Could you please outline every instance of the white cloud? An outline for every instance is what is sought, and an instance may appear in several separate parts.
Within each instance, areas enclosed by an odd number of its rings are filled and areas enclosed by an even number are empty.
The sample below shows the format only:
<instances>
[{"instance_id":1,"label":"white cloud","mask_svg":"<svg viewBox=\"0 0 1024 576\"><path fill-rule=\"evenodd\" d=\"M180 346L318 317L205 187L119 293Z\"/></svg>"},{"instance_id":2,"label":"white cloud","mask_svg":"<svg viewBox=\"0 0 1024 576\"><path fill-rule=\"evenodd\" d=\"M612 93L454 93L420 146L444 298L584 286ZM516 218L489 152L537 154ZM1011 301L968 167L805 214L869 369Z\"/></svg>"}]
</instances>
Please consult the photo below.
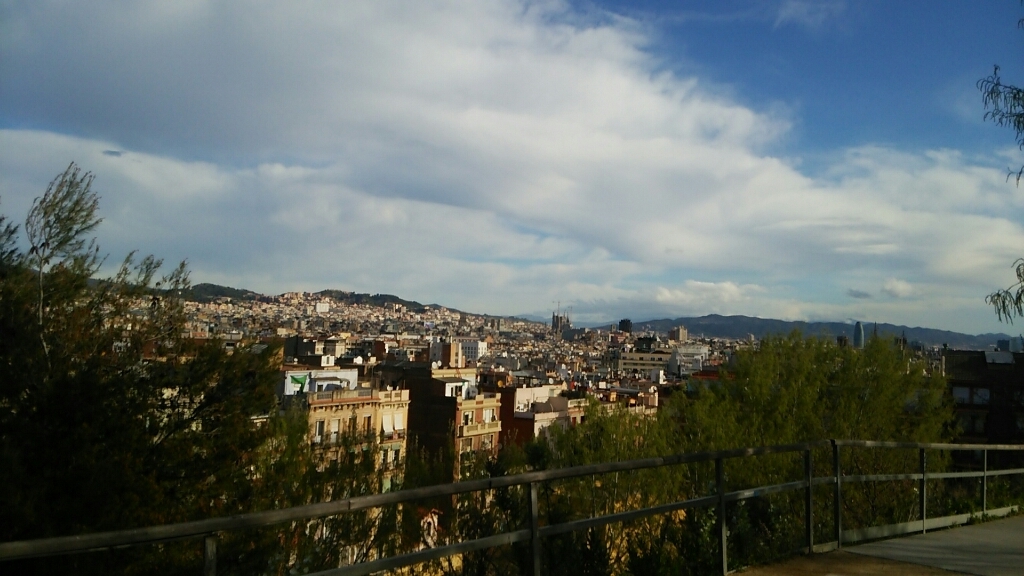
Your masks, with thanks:
<instances>
[{"instance_id":1,"label":"white cloud","mask_svg":"<svg viewBox=\"0 0 1024 576\"><path fill-rule=\"evenodd\" d=\"M842 0L786 0L780 4L774 26L778 28L786 24L797 24L816 31L821 28L828 22L838 17L845 11L846 3Z\"/></svg>"},{"instance_id":2,"label":"white cloud","mask_svg":"<svg viewBox=\"0 0 1024 576\"><path fill-rule=\"evenodd\" d=\"M655 300L660 303L699 309L708 309L713 310L721 306L749 299L749 294L765 291L762 287L755 285L738 285L732 282L706 282L691 280L687 280L681 288L658 287L655 296Z\"/></svg>"},{"instance_id":3,"label":"white cloud","mask_svg":"<svg viewBox=\"0 0 1024 576\"><path fill-rule=\"evenodd\" d=\"M882 292L894 298L905 298L911 296L914 292L913 286L908 282L895 278L888 278L884 283L882 287Z\"/></svg>"},{"instance_id":4,"label":"white cloud","mask_svg":"<svg viewBox=\"0 0 1024 576\"><path fill-rule=\"evenodd\" d=\"M105 248L117 257L133 248L191 262L197 278L270 292L331 287L379 292L494 313L538 312L560 299L596 315L740 313L791 318L844 318L874 313L907 318L956 302L956 319L989 314L981 300L990 287L1003 285L1006 268L1024 243L1024 192L1006 184L1004 170L948 150L910 153L871 145L842 152L820 179L769 153L789 125L785 117L752 110L706 87L702 79L662 73L647 52L644 31L631 21L579 14L563 2L267 3L256 9L227 2L197 0L170 7L151 4L33 2L8 9L0 33L0 106L36 126L59 126L66 135L31 129L0 131L0 179L5 214L23 215L30 201L72 159L96 173L105 221L100 231ZM842 12L843 4L786 2L776 23L818 26ZM914 285L915 300L848 300L848 286L882 286L897 275Z\"/></svg>"}]
</instances>

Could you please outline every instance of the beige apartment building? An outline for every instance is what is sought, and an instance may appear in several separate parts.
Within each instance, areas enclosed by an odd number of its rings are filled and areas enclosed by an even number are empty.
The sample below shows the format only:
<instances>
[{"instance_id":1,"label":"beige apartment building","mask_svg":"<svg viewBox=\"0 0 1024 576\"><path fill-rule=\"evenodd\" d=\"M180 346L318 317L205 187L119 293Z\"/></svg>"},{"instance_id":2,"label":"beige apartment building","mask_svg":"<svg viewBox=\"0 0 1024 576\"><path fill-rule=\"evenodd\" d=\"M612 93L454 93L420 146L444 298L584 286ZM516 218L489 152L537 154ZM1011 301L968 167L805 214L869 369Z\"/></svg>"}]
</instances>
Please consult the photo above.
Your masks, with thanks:
<instances>
[{"instance_id":1,"label":"beige apartment building","mask_svg":"<svg viewBox=\"0 0 1024 576\"><path fill-rule=\"evenodd\" d=\"M409 402L409 390L376 390L368 388L336 389L309 393L307 397L312 442L327 454L330 459L338 459L344 456L341 452L350 448L343 441L346 434L364 440L363 446L376 439L379 444L378 469L388 472L399 468L406 453L406 443Z\"/></svg>"},{"instance_id":2,"label":"beige apartment building","mask_svg":"<svg viewBox=\"0 0 1024 576\"><path fill-rule=\"evenodd\" d=\"M497 452L499 435L501 430L501 422L498 417L500 409L500 399L496 394L480 392L474 396L458 399L456 409L460 417L460 423L457 429L456 438L456 445L460 453L475 451L485 451L492 454Z\"/></svg>"}]
</instances>

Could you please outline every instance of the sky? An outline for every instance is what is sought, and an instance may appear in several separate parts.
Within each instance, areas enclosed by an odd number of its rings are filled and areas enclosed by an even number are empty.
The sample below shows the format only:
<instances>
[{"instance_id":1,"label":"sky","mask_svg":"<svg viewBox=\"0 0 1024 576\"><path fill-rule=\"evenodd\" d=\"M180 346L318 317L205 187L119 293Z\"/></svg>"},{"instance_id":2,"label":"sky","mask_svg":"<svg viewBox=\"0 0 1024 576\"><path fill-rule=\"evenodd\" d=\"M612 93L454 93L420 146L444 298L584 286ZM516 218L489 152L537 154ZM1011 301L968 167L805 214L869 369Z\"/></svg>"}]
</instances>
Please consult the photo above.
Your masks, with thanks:
<instances>
[{"instance_id":1,"label":"sky","mask_svg":"<svg viewBox=\"0 0 1024 576\"><path fill-rule=\"evenodd\" d=\"M795 320L886 322L975 333L1021 331L998 321L983 297L1013 283L1012 263L1024 255L1024 190L1005 177L1024 162L1011 130L986 122L977 82L999 64L1005 81L1024 85L1024 31L1016 27L1024 9L1017 0L794 0L640 1L566 0L271 1L181 0L171 2L0 0L0 212L21 222L35 197L72 161L94 174L103 222L96 232L110 269L132 250L190 264L192 279L269 293L331 289L384 293L479 313L548 315L557 307L570 310L575 324L727 313Z\"/></svg>"}]
</instances>

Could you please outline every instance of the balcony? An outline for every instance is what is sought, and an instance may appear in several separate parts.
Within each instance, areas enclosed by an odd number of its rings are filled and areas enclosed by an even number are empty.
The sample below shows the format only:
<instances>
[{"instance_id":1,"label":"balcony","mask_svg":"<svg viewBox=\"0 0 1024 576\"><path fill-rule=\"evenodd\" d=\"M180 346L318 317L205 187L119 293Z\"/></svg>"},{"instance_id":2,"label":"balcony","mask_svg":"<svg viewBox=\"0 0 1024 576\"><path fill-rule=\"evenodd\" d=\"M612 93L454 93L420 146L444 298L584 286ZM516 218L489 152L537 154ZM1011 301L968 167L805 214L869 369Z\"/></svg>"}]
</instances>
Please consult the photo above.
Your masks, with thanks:
<instances>
[{"instance_id":1,"label":"balcony","mask_svg":"<svg viewBox=\"0 0 1024 576\"><path fill-rule=\"evenodd\" d=\"M377 400L374 390L366 389L346 390L333 390L308 393L310 404L323 404L335 402L354 402L359 401L364 402Z\"/></svg>"},{"instance_id":2,"label":"balcony","mask_svg":"<svg viewBox=\"0 0 1024 576\"><path fill-rule=\"evenodd\" d=\"M383 402L409 402L409 390L383 390L378 392L379 399Z\"/></svg>"},{"instance_id":3,"label":"balcony","mask_svg":"<svg viewBox=\"0 0 1024 576\"><path fill-rule=\"evenodd\" d=\"M480 393L473 399L459 399L459 405L460 409L465 409L474 407L489 406L493 406L497 407L500 403L500 399L496 393Z\"/></svg>"},{"instance_id":4,"label":"balcony","mask_svg":"<svg viewBox=\"0 0 1024 576\"><path fill-rule=\"evenodd\" d=\"M501 424L499 420L495 420L490 422L483 422L463 425L459 427L459 436L477 435L489 432L500 432Z\"/></svg>"},{"instance_id":5,"label":"balcony","mask_svg":"<svg viewBox=\"0 0 1024 576\"><path fill-rule=\"evenodd\" d=\"M394 430L390 432L381 432L380 437L380 442L389 441L405 439L407 434L406 430Z\"/></svg>"}]
</instances>

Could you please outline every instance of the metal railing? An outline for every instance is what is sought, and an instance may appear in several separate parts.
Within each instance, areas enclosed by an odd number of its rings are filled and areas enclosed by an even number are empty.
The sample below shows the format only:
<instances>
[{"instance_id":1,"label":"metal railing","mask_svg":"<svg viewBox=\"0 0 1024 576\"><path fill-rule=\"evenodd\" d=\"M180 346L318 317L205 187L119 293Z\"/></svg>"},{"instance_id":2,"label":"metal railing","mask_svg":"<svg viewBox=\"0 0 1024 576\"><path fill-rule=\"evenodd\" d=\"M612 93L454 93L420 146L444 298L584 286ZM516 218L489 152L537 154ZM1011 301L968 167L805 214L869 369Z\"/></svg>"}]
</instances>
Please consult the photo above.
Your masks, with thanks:
<instances>
[{"instance_id":1,"label":"metal railing","mask_svg":"<svg viewBox=\"0 0 1024 576\"><path fill-rule=\"evenodd\" d=\"M191 538L204 538L204 576L216 575L217 532L263 527L434 498L519 486L528 487L529 524L527 528L319 572L311 576L356 576L401 568L469 552L522 542L530 542L533 575L540 576L542 539L551 536L688 509L712 507L716 512L716 533L722 574L728 574L728 539L725 504L773 494L803 490L806 552L819 552L839 548L842 544L966 523L973 515L965 514L935 518L927 517L927 482L935 479L982 478L982 512L991 516L1004 515L1016 507L987 510L989 477L1024 474L1024 468L988 470L989 451L1024 451L1024 445L955 444L828 440L816 442L685 454L540 471L405 490L282 509L161 526L34 540L0 543L0 561L62 555ZM544 526L540 524L538 489L542 483L619 472L626 472L702 462L714 462L714 494L650 507ZM842 520L842 490L845 483L918 480L920 520L844 532ZM801 480L726 492L724 463L731 459L782 453L803 453L803 478ZM843 475L840 455L843 447L919 450L919 472L897 474ZM927 472L928 451L974 451L982 453L983 470L959 472ZM833 485L833 541L815 546L813 486ZM813 450L831 447L832 475L817 477L813 475Z\"/></svg>"}]
</instances>

